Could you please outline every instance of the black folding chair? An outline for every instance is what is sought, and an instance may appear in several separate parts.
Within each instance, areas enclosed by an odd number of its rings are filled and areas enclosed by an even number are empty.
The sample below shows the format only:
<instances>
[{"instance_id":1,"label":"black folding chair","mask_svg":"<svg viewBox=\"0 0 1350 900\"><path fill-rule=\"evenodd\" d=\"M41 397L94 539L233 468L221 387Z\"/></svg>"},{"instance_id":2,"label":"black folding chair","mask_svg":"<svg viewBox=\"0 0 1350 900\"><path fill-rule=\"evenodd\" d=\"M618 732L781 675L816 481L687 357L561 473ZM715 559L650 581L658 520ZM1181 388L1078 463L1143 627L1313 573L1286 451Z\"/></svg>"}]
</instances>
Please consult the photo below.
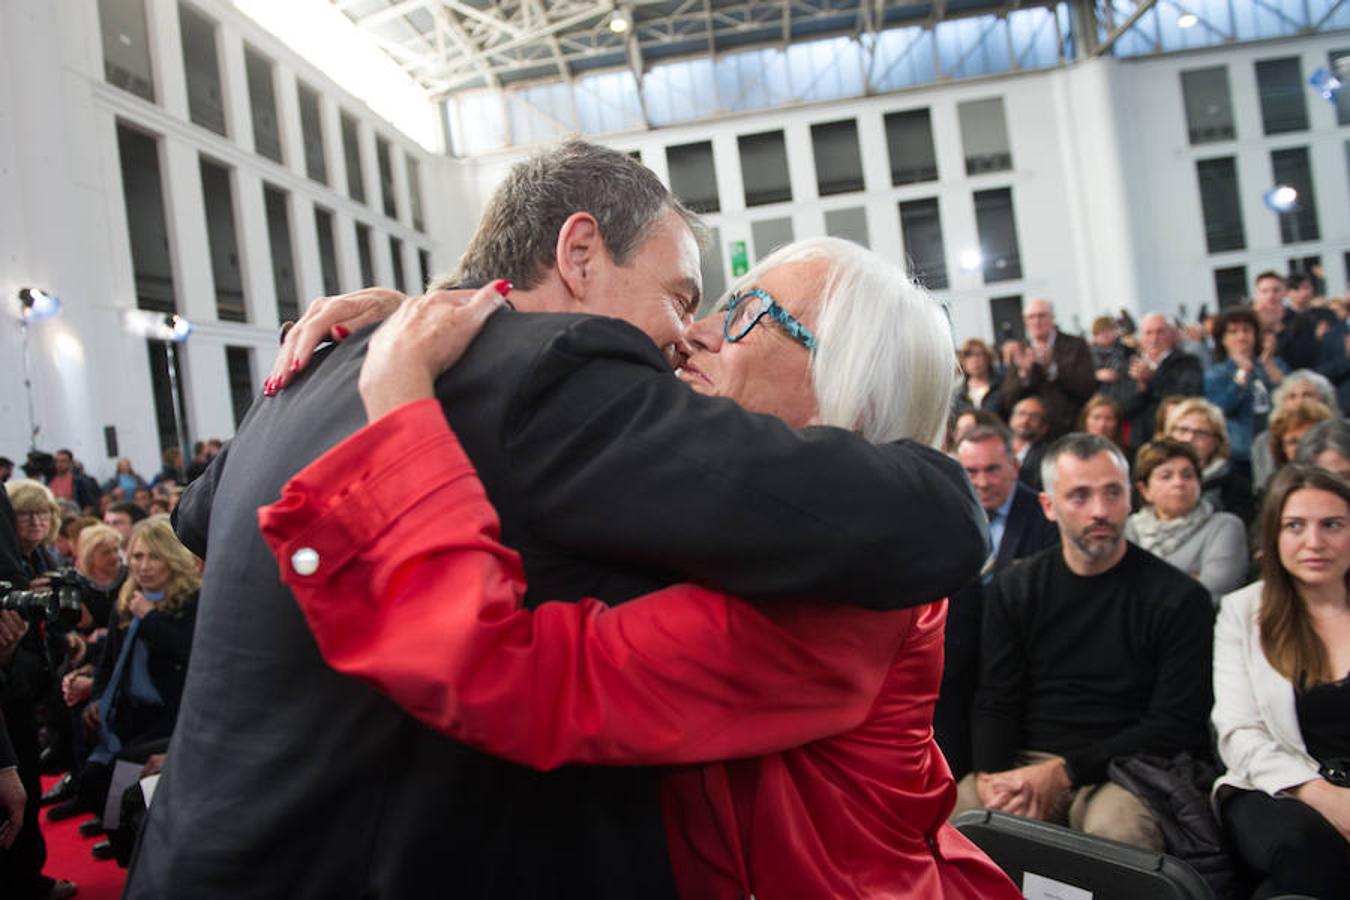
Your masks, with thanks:
<instances>
[{"instance_id":1,"label":"black folding chair","mask_svg":"<svg viewBox=\"0 0 1350 900\"><path fill-rule=\"evenodd\" d=\"M951 824L992 858L1019 887L1026 891L1028 875L1089 892L1094 900L1213 900L1213 893L1196 872L1184 862L1166 854L1149 851L1044 822L988 810L971 810L956 817Z\"/></svg>"}]
</instances>

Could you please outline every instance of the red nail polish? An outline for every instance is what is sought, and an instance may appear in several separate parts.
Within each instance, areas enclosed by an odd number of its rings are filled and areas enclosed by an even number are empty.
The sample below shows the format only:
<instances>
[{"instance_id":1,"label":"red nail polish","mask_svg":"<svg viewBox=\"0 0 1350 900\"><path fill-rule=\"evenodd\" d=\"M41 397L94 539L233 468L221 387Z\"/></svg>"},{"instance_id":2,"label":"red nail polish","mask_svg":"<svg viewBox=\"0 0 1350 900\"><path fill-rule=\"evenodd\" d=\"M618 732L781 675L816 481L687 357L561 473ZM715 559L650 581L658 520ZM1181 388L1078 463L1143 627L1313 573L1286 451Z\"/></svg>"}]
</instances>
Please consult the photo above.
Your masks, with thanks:
<instances>
[{"instance_id":1,"label":"red nail polish","mask_svg":"<svg viewBox=\"0 0 1350 900\"><path fill-rule=\"evenodd\" d=\"M513 289L513 285L509 280L501 279L494 283L493 287L501 296L506 297Z\"/></svg>"},{"instance_id":2,"label":"red nail polish","mask_svg":"<svg viewBox=\"0 0 1350 900\"><path fill-rule=\"evenodd\" d=\"M334 332L338 340L344 340L351 334L350 329L343 325L339 324L334 326Z\"/></svg>"},{"instance_id":3,"label":"red nail polish","mask_svg":"<svg viewBox=\"0 0 1350 900\"><path fill-rule=\"evenodd\" d=\"M301 365L299 360L294 360L290 366L290 370L292 373L296 373L300 371Z\"/></svg>"}]
</instances>

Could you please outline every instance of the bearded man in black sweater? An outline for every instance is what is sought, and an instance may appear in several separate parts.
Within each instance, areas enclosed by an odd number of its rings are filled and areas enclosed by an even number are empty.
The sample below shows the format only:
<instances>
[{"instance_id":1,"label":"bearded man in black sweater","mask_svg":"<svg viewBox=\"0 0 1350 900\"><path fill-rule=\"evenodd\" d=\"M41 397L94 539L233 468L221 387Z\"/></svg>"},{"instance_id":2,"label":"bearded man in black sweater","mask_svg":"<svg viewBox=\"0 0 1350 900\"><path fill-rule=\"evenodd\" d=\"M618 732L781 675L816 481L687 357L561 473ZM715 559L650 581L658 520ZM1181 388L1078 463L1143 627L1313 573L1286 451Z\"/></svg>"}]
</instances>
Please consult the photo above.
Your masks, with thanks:
<instances>
[{"instance_id":1,"label":"bearded man in black sweater","mask_svg":"<svg viewBox=\"0 0 1350 900\"><path fill-rule=\"evenodd\" d=\"M1072 433L1050 447L1042 464L1044 491L1040 498L1047 517L1060 525L1061 542L1003 573L993 583L985 601L980 684L976 696L973 735L974 772L962 779L955 813L984 807L1048 821L1150 850L1162 850L1162 833L1143 802L1107 779L1107 767L1112 758L1145 754L1208 753L1207 721L1211 706L1212 610L1204 587L1180 571L1123 539L1123 525L1130 511L1129 466L1115 445L1100 437Z\"/></svg>"}]
</instances>

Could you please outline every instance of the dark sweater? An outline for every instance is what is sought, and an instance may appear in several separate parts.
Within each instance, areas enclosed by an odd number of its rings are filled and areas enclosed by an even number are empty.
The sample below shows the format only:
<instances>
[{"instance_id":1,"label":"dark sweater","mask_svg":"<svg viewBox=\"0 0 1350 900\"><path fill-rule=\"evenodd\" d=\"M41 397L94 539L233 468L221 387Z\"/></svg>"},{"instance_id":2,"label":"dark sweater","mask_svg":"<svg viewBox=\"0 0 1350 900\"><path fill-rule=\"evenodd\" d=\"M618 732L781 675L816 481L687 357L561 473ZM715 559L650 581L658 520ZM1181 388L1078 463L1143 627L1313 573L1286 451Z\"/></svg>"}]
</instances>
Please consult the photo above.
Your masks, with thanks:
<instances>
[{"instance_id":1,"label":"dark sweater","mask_svg":"<svg viewBox=\"0 0 1350 900\"><path fill-rule=\"evenodd\" d=\"M1114 568L1096 577L1079 577L1068 569L1058 544L997 576L986 599L982 636L983 656L974 727L974 759L976 771L1002 771L1014 767L1019 750L1030 749L1064 756L1075 786L1105 782L1107 765L1113 757L1147 753L1169 756L1186 749L1204 756L1208 746L1207 720L1211 707L1212 609L1207 592L1199 583L1133 544Z\"/></svg>"}]
</instances>

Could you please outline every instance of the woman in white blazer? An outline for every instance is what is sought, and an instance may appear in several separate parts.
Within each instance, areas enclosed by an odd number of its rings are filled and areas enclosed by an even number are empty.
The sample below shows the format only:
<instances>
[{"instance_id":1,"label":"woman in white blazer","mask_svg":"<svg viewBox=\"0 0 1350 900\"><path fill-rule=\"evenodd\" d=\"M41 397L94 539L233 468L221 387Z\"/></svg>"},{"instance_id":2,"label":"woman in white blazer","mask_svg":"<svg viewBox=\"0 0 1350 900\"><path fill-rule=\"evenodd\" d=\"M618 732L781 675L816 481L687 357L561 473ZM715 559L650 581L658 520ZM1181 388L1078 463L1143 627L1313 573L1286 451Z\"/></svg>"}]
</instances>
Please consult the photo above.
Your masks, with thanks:
<instances>
[{"instance_id":1,"label":"woman in white blazer","mask_svg":"<svg viewBox=\"0 0 1350 900\"><path fill-rule=\"evenodd\" d=\"M1273 479L1261 517L1264 580L1224 597L1216 626L1213 719L1226 774L1215 783L1214 800L1222 823L1244 863L1266 879L1256 897L1296 894L1322 898L1350 898L1350 745L1350 605L1347 601L1347 576L1350 572L1350 485L1323 469L1292 464Z\"/></svg>"}]
</instances>

